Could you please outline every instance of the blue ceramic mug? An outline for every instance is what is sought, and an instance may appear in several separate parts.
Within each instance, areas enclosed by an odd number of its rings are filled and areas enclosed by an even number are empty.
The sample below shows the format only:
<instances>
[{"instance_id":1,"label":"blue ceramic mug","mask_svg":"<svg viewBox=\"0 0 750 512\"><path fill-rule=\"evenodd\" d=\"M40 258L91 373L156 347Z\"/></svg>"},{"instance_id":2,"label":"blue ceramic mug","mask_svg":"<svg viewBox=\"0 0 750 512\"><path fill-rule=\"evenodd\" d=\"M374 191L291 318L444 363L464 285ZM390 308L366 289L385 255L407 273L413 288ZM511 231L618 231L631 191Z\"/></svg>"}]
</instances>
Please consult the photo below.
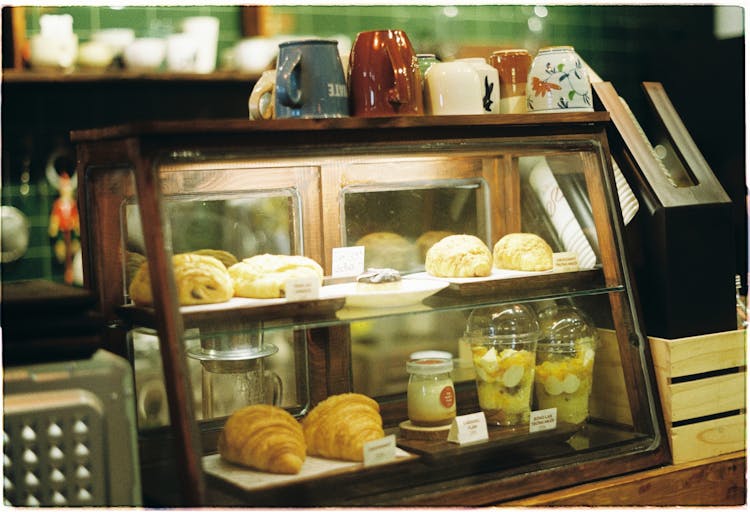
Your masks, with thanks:
<instances>
[{"instance_id":1,"label":"blue ceramic mug","mask_svg":"<svg viewBox=\"0 0 750 512\"><path fill-rule=\"evenodd\" d=\"M302 40L280 43L276 75L275 118L322 118L345 117L349 115L348 91L336 40Z\"/></svg>"}]
</instances>

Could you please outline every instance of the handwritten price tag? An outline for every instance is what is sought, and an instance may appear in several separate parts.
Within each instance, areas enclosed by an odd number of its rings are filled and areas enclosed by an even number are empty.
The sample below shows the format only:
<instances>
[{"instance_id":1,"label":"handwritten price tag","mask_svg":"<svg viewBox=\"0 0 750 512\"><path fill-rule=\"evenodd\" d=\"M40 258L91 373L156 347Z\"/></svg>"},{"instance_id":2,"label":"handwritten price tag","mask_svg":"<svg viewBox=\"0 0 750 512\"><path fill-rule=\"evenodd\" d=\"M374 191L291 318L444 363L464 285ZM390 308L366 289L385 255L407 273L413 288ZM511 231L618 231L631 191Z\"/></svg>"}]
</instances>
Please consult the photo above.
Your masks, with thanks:
<instances>
[{"instance_id":1,"label":"handwritten price tag","mask_svg":"<svg viewBox=\"0 0 750 512\"><path fill-rule=\"evenodd\" d=\"M555 408L533 411L532 411L530 415L529 432L531 433L556 429L556 417L557 409Z\"/></svg>"},{"instance_id":2,"label":"handwritten price tag","mask_svg":"<svg viewBox=\"0 0 750 512\"><path fill-rule=\"evenodd\" d=\"M318 279L312 276L310 277L305 277L288 280L285 285L285 296L288 301L314 300L319 298L320 283Z\"/></svg>"},{"instance_id":3,"label":"handwritten price tag","mask_svg":"<svg viewBox=\"0 0 750 512\"><path fill-rule=\"evenodd\" d=\"M578 271L579 267L578 258L576 252L562 252L558 253L553 253L553 272L565 272Z\"/></svg>"},{"instance_id":4,"label":"handwritten price tag","mask_svg":"<svg viewBox=\"0 0 750 512\"><path fill-rule=\"evenodd\" d=\"M356 246L352 247L332 248L332 277L339 277L356 276L364 272L364 264L365 250L363 246Z\"/></svg>"},{"instance_id":5,"label":"handwritten price tag","mask_svg":"<svg viewBox=\"0 0 750 512\"><path fill-rule=\"evenodd\" d=\"M461 445L487 441L489 437L487 427L486 418L483 412L471 414L456 417L451 425L447 441Z\"/></svg>"},{"instance_id":6,"label":"handwritten price tag","mask_svg":"<svg viewBox=\"0 0 750 512\"><path fill-rule=\"evenodd\" d=\"M364 466L370 466L385 463L394 460L396 456L396 439L395 435L390 435L380 439L375 440L364 444L363 449L364 460L363 462Z\"/></svg>"}]
</instances>

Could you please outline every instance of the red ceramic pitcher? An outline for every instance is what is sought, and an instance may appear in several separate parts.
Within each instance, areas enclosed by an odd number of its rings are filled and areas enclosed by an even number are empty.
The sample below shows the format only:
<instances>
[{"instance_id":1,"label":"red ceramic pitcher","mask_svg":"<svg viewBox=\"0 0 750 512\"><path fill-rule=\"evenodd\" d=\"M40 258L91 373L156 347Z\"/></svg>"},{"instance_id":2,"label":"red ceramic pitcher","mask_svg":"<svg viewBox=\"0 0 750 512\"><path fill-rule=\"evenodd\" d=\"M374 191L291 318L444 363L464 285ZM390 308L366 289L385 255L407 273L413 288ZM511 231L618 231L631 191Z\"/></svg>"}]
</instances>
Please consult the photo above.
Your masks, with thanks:
<instances>
[{"instance_id":1,"label":"red ceramic pitcher","mask_svg":"<svg viewBox=\"0 0 750 512\"><path fill-rule=\"evenodd\" d=\"M424 115L422 88L422 80L416 54L405 32L401 30L376 30L361 32L357 35L350 54L349 69L349 87L350 109L352 115L370 117L401 115Z\"/></svg>"}]
</instances>

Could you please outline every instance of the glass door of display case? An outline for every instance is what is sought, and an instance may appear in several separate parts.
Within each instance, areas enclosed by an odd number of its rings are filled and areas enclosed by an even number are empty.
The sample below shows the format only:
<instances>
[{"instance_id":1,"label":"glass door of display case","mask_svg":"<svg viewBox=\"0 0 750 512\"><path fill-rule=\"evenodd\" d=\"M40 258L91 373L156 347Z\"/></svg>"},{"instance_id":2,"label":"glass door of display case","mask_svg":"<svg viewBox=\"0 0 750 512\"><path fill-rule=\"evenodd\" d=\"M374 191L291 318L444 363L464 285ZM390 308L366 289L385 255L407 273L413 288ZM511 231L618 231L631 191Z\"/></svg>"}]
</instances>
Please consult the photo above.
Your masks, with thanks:
<instances>
[{"instance_id":1,"label":"glass door of display case","mask_svg":"<svg viewBox=\"0 0 750 512\"><path fill-rule=\"evenodd\" d=\"M85 236L86 282L100 292L104 308L123 335L119 343L144 356L150 350L152 364L135 364L136 382L157 381L170 414L155 415L142 384L136 391L142 407L142 453L149 459L143 470L156 476L173 471L183 476L170 486L144 484L144 491L155 503L224 505L341 506L375 505L488 505L532 493L660 464L664 457L652 371L623 244L623 225L606 137L607 113L369 119L202 122L187 126L164 123L73 133L79 152L79 172L87 178L79 196L88 231ZM209 386L195 374L207 363L190 355L215 349L215 334L250 343L259 338L279 349L266 360L280 387L269 384L261 400L285 408L301 420L315 404L332 395L354 391L377 399L386 432L393 435L401 455L383 466L351 465L343 471L323 462L303 476L277 479L226 463L217 453L216 439L233 404L204 408ZM319 262L326 274L315 297L270 299L251 302L235 297L219 304L188 306L180 303L172 277L172 254L204 250L228 253L237 261L260 253L303 254ZM489 422L487 440L466 446L443 438L423 438L403 429L408 418L406 361L421 350L440 350L451 358L457 415L498 412L523 419L515 423ZM446 236L469 233L483 242L491 254L502 237L520 233L537 235L550 249L552 263L542 271L496 267L483 277L455 278L433 275L425 265L425 251ZM331 275L334 248L364 246L365 266L397 268L402 278L395 290L373 293L357 287L353 277ZM488 343L487 318L499 318L508 311L523 311L539 329L533 350ZM139 242L151 271L152 306L133 305L128 297L126 259L111 264ZM557 418L551 428L538 428L531 419L551 410ZM176 451L143 449L172 438ZM104 292L103 282L121 283L119 293ZM152 377L145 369L160 365L162 373ZM230 381L223 396L241 388Z\"/></svg>"}]
</instances>

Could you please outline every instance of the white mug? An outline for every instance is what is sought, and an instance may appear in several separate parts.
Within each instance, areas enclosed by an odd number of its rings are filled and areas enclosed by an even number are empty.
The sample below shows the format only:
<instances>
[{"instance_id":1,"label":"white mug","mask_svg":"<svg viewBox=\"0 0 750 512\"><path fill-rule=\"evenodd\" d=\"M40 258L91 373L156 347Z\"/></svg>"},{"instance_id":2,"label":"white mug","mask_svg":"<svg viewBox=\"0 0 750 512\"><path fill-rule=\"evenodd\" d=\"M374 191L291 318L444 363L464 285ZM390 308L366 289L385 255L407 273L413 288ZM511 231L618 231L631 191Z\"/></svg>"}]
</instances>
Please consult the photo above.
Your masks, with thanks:
<instances>
[{"instance_id":1,"label":"white mug","mask_svg":"<svg viewBox=\"0 0 750 512\"><path fill-rule=\"evenodd\" d=\"M272 119L274 115L276 70L268 70L263 72L253 88L248 101L249 118L254 120L265 119Z\"/></svg>"},{"instance_id":2,"label":"white mug","mask_svg":"<svg viewBox=\"0 0 750 512\"><path fill-rule=\"evenodd\" d=\"M192 72L197 71L197 61L200 43L200 39L190 34L182 33L178 33L167 36L166 45L166 62L168 70L178 72Z\"/></svg>"},{"instance_id":3,"label":"white mug","mask_svg":"<svg viewBox=\"0 0 750 512\"><path fill-rule=\"evenodd\" d=\"M471 58L457 59L458 61L465 62L473 66L479 75L480 79L480 86L479 93L481 97L484 113L489 114L500 114L500 88L498 71L483 58Z\"/></svg>"},{"instance_id":4,"label":"white mug","mask_svg":"<svg viewBox=\"0 0 750 512\"><path fill-rule=\"evenodd\" d=\"M459 61L433 63L425 74L425 112L429 115L448 115L483 114L484 110L481 97L478 93L481 87L480 77L472 65Z\"/></svg>"},{"instance_id":5,"label":"white mug","mask_svg":"<svg viewBox=\"0 0 750 512\"><path fill-rule=\"evenodd\" d=\"M196 16L185 18L182 23L182 31L187 34L191 34L199 39L199 48L196 59L195 71L199 73L210 73L214 71L216 66L219 29L219 18L208 16Z\"/></svg>"}]
</instances>

